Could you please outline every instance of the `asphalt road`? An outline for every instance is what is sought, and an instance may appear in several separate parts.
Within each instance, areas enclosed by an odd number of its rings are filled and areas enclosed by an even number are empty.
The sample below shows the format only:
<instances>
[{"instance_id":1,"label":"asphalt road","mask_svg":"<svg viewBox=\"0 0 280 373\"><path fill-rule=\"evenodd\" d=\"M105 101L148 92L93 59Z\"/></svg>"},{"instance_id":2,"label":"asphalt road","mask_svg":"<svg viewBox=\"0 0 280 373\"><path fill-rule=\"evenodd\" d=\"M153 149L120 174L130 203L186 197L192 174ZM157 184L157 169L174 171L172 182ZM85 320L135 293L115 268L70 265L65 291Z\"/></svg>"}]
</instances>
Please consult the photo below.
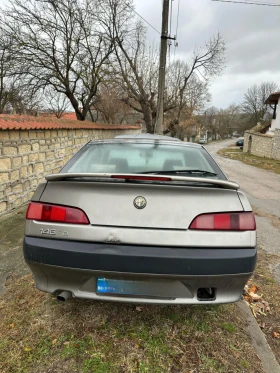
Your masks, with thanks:
<instances>
[{"instance_id":1,"label":"asphalt road","mask_svg":"<svg viewBox=\"0 0 280 373\"><path fill-rule=\"evenodd\" d=\"M235 181L239 184L241 188L246 194L256 214L258 241L258 245L261 245L267 252L279 255L279 262L273 270L276 280L280 282L280 175L245 164L239 161L223 157L217 154L218 150L229 146L235 141L231 139L206 145L206 148L215 159L226 175L230 180Z\"/></svg>"}]
</instances>

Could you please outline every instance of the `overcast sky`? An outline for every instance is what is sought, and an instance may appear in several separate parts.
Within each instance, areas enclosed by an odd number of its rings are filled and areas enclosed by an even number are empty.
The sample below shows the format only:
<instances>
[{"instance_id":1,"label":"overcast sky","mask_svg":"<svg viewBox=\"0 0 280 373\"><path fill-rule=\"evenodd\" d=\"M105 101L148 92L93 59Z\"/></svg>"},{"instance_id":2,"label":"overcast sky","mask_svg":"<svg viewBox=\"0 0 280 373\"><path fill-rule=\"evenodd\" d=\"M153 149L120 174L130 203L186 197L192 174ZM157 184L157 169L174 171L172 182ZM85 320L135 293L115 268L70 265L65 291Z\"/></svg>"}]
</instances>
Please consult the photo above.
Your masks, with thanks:
<instances>
[{"instance_id":1,"label":"overcast sky","mask_svg":"<svg viewBox=\"0 0 280 373\"><path fill-rule=\"evenodd\" d=\"M244 94L248 88L255 84L259 84L264 81L273 81L280 86L280 7L274 7L216 2L209 0L180 0L179 26L177 40L179 44L175 55L188 59L195 47L203 46L208 39L219 31L226 42L226 67L221 75L215 79L211 87L212 101L210 105L214 105L218 107L226 107L233 102L237 103L242 101ZM134 0L136 11L159 31L161 30L162 0ZM172 36L175 34L178 3L179 0L173 0ZM159 41L160 35L147 25L148 29L148 38L152 41ZM251 0L255 2L266 2L280 5L280 0ZM7 4L8 0L0 0L0 5ZM172 56L175 51L171 50Z\"/></svg>"},{"instance_id":2,"label":"overcast sky","mask_svg":"<svg viewBox=\"0 0 280 373\"><path fill-rule=\"evenodd\" d=\"M214 2L210 0L181 0L179 17L178 40L179 45L175 54L187 58L196 47L204 44L210 36L220 32L226 43L226 67L222 74L215 79L211 87L212 100L211 104L220 107L225 107L234 102L241 102L246 91L250 86L266 81L273 81L280 85L280 7L274 7ZM134 0L136 7L136 11L140 14L160 32L161 28L162 0ZM175 34L178 0L173 0L173 11L172 34ZM152 40L159 40L160 35L149 26L148 37ZM252 0L256 2L268 2L280 5L280 0Z\"/></svg>"}]
</instances>

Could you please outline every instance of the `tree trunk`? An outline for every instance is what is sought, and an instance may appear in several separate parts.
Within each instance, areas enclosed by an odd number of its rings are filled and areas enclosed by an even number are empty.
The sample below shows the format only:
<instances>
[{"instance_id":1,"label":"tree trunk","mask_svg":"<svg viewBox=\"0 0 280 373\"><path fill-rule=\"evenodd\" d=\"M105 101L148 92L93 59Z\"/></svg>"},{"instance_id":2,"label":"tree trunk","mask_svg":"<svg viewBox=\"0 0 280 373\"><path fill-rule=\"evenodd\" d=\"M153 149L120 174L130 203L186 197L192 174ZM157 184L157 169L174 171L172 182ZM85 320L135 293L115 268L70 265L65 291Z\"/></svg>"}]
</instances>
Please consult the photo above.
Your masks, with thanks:
<instances>
[{"instance_id":1,"label":"tree trunk","mask_svg":"<svg viewBox=\"0 0 280 373\"><path fill-rule=\"evenodd\" d=\"M144 103L141 103L141 106L144 118L144 121L146 125L147 133L154 133L154 127L152 118L152 114L149 106Z\"/></svg>"},{"instance_id":2,"label":"tree trunk","mask_svg":"<svg viewBox=\"0 0 280 373\"><path fill-rule=\"evenodd\" d=\"M83 110L83 113L80 111L78 102L76 98L74 96L72 92L66 92L66 94L69 99L71 103L73 108L74 108L77 119L77 120L84 121L86 118L86 114Z\"/></svg>"},{"instance_id":3,"label":"tree trunk","mask_svg":"<svg viewBox=\"0 0 280 373\"><path fill-rule=\"evenodd\" d=\"M92 122L97 122L98 118L98 112L96 109L96 117L95 121L93 115L92 110L89 110L90 117Z\"/></svg>"}]
</instances>

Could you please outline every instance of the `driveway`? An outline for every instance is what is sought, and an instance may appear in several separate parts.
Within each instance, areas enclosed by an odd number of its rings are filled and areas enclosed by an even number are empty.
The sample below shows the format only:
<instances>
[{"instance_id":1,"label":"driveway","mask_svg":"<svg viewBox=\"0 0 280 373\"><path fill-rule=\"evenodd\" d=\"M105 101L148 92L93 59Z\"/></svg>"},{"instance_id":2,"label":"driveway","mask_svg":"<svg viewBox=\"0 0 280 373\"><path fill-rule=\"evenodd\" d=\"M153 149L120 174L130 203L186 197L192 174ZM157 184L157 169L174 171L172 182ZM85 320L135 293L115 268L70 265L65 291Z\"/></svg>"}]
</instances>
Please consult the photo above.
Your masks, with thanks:
<instances>
[{"instance_id":1,"label":"driveway","mask_svg":"<svg viewBox=\"0 0 280 373\"><path fill-rule=\"evenodd\" d=\"M280 175L269 171L260 169L243 163L239 161L222 157L216 153L221 149L229 146L235 141L231 139L219 142L209 143L206 148L216 160L226 175L229 179L238 182L242 190L245 191L254 210L256 215L258 238L258 244L262 246L264 250L272 254L280 255L280 248L279 244L280 240ZM275 278L280 282L280 262L274 269Z\"/></svg>"},{"instance_id":2,"label":"driveway","mask_svg":"<svg viewBox=\"0 0 280 373\"><path fill-rule=\"evenodd\" d=\"M26 207L24 207L11 214L0 217L0 295L5 292L5 283L8 277L12 275L24 275L30 272L30 271L25 262L23 256L22 248L22 244L24 229L24 219Z\"/></svg>"}]
</instances>

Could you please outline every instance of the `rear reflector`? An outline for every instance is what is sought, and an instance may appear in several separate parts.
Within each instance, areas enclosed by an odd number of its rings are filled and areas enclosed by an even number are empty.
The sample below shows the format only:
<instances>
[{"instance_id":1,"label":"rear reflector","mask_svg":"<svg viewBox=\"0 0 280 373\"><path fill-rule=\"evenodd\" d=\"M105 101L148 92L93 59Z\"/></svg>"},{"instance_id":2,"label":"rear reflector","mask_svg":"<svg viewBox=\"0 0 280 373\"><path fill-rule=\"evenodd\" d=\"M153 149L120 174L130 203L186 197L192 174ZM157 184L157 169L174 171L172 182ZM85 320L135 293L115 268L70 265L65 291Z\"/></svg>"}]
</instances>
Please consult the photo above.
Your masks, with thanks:
<instances>
[{"instance_id":1,"label":"rear reflector","mask_svg":"<svg viewBox=\"0 0 280 373\"><path fill-rule=\"evenodd\" d=\"M240 212L238 213L225 213L207 214L203 214L196 217L190 225L189 229L198 230L219 230L242 231L252 231L256 230L256 225L254 215L252 212Z\"/></svg>"},{"instance_id":2,"label":"rear reflector","mask_svg":"<svg viewBox=\"0 0 280 373\"><path fill-rule=\"evenodd\" d=\"M31 220L43 221L48 222L57 222L71 224L89 224L89 221L86 215L81 209L57 205L45 204L35 202L31 202L28 207L26 215L26 219Z\"/></svg>"},{"instance_id":3,"label":"rear reflector","mask_svg":"<svg viewBox=\"0 0 280 373\"><path fill-rule=\"evenodd\" d=\"M172 179L168 177L149 176L138 176L120 175L112 175L111 178L117 179L132 180L149 181L172 181Z\"/></svg>"}]
</instances>

